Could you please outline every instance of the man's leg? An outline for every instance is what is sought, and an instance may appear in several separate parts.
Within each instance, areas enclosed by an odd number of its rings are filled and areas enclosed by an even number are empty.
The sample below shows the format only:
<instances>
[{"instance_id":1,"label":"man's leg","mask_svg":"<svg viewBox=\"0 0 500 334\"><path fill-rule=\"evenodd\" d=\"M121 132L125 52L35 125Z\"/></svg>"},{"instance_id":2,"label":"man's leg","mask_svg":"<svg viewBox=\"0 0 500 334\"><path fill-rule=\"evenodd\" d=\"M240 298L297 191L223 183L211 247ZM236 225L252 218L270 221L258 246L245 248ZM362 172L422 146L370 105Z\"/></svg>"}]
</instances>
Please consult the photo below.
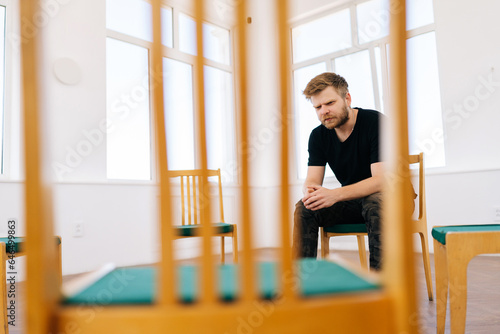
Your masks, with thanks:
<instances>
[{"instance_id":1,"label":"man's leg","mask_svg":"<svg viewBox=\"0 0 500 334\"><path fill-rule=\"evenodd\" d=\"M382 260L381 256L382 254L381 247L381 221L380 217L381 207L381 193L375 193L362 199L362 215L366 225L368 233L370 260L370 268L377 270L381 269Z\"/></svg>"},{"instance_id":2,"label":"man's leg","mask_svg":"<svg viewBox=\"0 0 500 334\"><path fill-rule=\"evenodd\" d=\"M317 250L319 225L319 221L315 212L306 208L300 199L296 204L296 208L294 214L293 243L294 258L309 257L317 258Z\"/></svg>"},{"instance_id":3,"label":"man's leg","mask_svg":"<svg viewBox=\"0 0 500 334\"><path fill-rule=\"evenodd\" d=\"M361 212L361 205L359 200L339 202L330 207L314 211L305 208L301 200L296 205L296 209L294 215L293 248L295 257L317 257L318 239L318 233L320 225L325 227L340 224L358 224L364 222Z\"/></svg>"}]
</instances>

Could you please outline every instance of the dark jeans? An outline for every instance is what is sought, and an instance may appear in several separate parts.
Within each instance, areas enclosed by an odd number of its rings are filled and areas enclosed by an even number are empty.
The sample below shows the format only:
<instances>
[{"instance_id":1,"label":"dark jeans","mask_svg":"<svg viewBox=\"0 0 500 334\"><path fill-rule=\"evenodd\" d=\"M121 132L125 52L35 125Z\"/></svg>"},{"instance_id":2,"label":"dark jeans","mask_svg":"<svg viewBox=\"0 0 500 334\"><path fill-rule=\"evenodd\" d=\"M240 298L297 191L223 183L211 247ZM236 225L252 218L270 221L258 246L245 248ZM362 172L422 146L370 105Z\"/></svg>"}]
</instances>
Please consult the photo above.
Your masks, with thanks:
<instances>
[{"instance_id":1,"label":"dark jeans","mask_svg":"<svg viewBox=\"0 0 500 334\"><path fill-rule=\"evenodd\" d=\"M380 212L381 206L381 193L374 193L374 194L358 199L336 203L330 207L314 211L306 209L302 201L299 201L296 205L294 216L293 246L296 257L317 257L318 235L319 227L326 227L338 224L366 224L368 235L370 258L370 268L378 270L381 266L381 236L380 238L381 226Z\"/></svg>"}]
</instances>

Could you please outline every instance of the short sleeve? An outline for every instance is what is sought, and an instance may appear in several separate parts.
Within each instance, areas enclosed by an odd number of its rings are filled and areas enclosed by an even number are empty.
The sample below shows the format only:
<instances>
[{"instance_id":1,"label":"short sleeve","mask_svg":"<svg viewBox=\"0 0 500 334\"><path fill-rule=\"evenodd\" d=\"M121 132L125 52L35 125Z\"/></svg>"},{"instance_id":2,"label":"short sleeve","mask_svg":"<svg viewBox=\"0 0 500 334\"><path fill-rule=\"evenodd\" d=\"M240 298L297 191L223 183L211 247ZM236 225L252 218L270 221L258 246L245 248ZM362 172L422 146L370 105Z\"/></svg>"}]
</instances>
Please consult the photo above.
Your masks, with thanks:
<instances>
[{"instance_id":1,"label":"short sleeve","mask_svg":"<svg viewBox=\"0 0 500 334\"><path fill-rule=\"evenodd\" d=\"M321 134L319 128L315 128L311 133L309 139L308 146L309 158L308 162L308 166L325 166L327 162L324 149L321 144Z\"/></svg>"}]
</instances>

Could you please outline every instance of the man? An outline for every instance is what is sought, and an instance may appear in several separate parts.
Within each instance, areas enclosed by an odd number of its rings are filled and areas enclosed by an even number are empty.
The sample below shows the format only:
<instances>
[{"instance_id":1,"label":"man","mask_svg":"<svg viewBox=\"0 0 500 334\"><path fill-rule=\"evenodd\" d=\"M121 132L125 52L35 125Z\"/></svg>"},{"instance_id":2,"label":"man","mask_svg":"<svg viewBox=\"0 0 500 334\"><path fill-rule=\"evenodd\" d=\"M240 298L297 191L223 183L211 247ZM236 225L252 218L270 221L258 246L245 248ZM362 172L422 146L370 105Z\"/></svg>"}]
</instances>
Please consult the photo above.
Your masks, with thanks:
<instances>
[{"instance_id":1,"label":"man","mask_svg":"<svg viewBox=\"0 0 500 334\"><path fill-rule=\"evenodd\" d=\"M370 267L376 270L380 269L381 263L380 225L381 193L383 180L383 168L379 153L379 121L382 116L378 111L359 108L351 108L351 97L348 91L348 85L344 78L334 73L327 72L317 76L308 83L303 93L307 99L311 101L321 124L311 132L309 143L309 157L307 174L303 189L304 197L297 203L294 218L294 252L299 257L317 257L318 231L320 226L326 227L338 224L354 224L365 223L368 231L370 258ZM327 162L342 186L333 190L322 187Z\"/></svg>"}]
</instances>

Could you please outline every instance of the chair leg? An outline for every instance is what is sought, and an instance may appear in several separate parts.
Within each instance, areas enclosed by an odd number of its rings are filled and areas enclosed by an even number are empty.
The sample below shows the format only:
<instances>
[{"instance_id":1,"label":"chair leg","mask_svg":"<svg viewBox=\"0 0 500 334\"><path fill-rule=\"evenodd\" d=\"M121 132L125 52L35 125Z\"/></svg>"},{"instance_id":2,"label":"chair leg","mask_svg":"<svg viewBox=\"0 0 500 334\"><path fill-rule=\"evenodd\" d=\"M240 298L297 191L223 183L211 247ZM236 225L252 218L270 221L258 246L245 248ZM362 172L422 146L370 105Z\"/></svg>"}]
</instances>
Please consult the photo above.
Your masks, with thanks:
<instances>
[{"instance_id":1,"label":"chair leg","mask_svg":"<svg viewBox=\"0 0 500 334\"><path fill-rule=\"evenodd\" d=\"M467 273L468 259L464 259L457 256L457 257L452 256L450 260L448 257L449 288L450 310L450 325L451 333L465 333L467 301ZM448 256L450 256L450 248L448 248Z\"/></svg>"},{"instance_id":2,"label":"chair leg","mask_svg":"<svg viewBox=\"0 0 500 334\"><path fill-rule=\"evenodd\" d=\"M225 262L225 249L224 240L224 236L221 236L221 264L224 264Z\"/></svg>"},{"instance_id":3,"label":"chair leg","mask_svg":"<svg viewBox=\"0 0 500 334\"><path fill-rule=\"evenodd\" d=\"M323 259L327 258L327 257L329 253L329 239L330 239L327 234L323 229L323 227L320 227L320 231L321 247L321 258Z\"/></svg>"},{"instance_id":4,"label":"chair leg","mask_svg":"<svg viewBox=\"0 0 500 334\"><path fill-rule=\"evenodd\" d=\"M6 273L6 263L7 259L6 252L6 247L5 243L0 243L1 260L2 264L1 265L1 271L0 278L1 282L0 293L0 301L2 304L1 308L2 310L0 316L3 323L0 327L0 334L7 334L8 332L7 304L7 296Z\"/></svg>"},{"instance_id":5,"label":"chair leg","mask_svg":"<svg viewBox=\"0 0 500 334\"><path fill-rule=\"evenodd\" d=\"M428 297L429 301L433 301L433 297L432 280L429 253L428 242L426 233L419 233L421 241L422 252L424 268L425 273L426 283L428 293Z\"/></svg>"},{"instance_id":6,"label":"chair leg","mask_svg":"<svg viewBox=\"0 0 500 334\"><path fill-rule=\"evenodd\" d=\"M448 294L448 271L446 253L446 247L439 242L434 239L434 256L435 268L436 290L436 306L437 328L437 334L445 334L445 329L446 313Z\"/></svg>"},{"instance_id":7,"label":"chair leg","mask_svg":"<svg viewBox=\"0 0 500 334\"><path fill-rule=\"evenodd\" d=\"M61 247L62 243L59 243L57 246L56 254L57 268L59 281L59 285L61 288L62 284L62 256Z\"/></svg>"},{"instance_id":8,"label":"chair leg","mask_svg":"<svg viewBox=\"0 0 500 334\"><path fill-rule=\"evenodd\" d=\"M367 261L367 257L365 243L364 235L357 235L358 249L360 260L361 265L364 269L368 269Z\"/></svg>"},{"instance_id":9,"label":"chair leg","mask_svg":"<svg viewBox=\"0 0 500 334\"><path fill-rule=\"evenodd\" d=\"M238 248L237 231L237 227L235 224L232 232L233 248L233 262L235 265L238 261Z\"/></svg>"}]
</instances>

